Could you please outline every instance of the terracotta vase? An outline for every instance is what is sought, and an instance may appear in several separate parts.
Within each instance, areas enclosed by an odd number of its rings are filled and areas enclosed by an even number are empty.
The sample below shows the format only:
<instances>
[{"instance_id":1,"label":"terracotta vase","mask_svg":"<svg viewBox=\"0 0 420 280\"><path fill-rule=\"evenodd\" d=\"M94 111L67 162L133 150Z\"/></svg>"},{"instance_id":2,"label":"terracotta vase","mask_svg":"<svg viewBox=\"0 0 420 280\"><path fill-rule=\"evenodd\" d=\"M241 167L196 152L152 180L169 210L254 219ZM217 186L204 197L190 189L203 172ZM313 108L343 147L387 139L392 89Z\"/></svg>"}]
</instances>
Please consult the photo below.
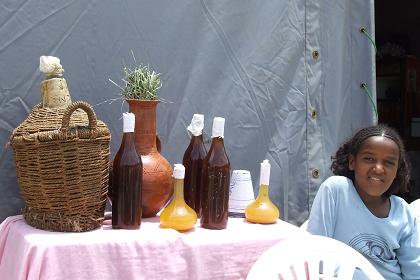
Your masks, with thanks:
<instances>
[{"instance_id":1,"label":"terracotta vase","mask_svg":"<svg viewBox=\"0 0 420 280\"><path fill-rule=\"evenodd\" d=\"M142 190L142 217L146 218L155 216L164 206L173 194L172 175L172 168L170 164L159 152L157 148L156 127L156 109L159 101L155 100L141 100L130 99L126 101L129 103L129 111L135 114L135 144L137 152L141 157L143 165Z\"/></svg>"}]
</instances>

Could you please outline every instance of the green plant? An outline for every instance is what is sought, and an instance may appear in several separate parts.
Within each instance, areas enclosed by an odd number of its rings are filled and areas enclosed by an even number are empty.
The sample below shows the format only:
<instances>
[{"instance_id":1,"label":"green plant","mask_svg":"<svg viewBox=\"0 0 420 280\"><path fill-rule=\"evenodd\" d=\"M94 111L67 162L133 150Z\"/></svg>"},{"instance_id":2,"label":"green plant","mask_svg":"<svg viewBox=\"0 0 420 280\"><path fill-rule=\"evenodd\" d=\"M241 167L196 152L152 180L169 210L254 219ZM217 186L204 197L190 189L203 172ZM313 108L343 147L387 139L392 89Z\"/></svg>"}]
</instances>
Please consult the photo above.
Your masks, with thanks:
<instances>
[{"instance_id":1,"label":"green plant","mask_svg":"<svg viewBox=\"0 0 420 280\"><path fill-rule=\"evenodd\" d=\"M123 98L128 99L158 100L158 96L157 91L161 88L162 84L160 78L160 74L154 71L150 70L148 66L139 65L133 69L128 68L124 66L123 71L125 76L122 80L125 85L121 86L116 83L110 79L108 79L122 90L121 94Z\"/></svg>"}]
</instances>

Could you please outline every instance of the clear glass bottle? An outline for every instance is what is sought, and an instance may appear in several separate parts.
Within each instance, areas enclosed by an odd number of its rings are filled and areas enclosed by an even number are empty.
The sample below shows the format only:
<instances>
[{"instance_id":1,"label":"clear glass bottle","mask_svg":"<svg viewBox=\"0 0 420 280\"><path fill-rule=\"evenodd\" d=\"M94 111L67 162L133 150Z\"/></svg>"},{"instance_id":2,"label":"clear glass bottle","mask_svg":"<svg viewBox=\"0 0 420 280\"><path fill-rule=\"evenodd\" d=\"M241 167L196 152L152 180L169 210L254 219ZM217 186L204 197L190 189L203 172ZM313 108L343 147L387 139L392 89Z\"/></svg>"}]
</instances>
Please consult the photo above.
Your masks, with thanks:
<instances>
[{"instance_id":1,"label":"clear glass bottle","mask_svg":"<svg viewBox=\"0 0 420 280\"><path fill-rule=\"evenodd\" d=\"M184 199L184 187L185 167L181 164L175 164L173 174L174 194L171 202L165 208L160 215L160 223L162 227L167 228L171 228L180 231L185 231L193 228L197 220L197 216L195 211L190 207L186 203Z\"/></svg>"},{"instance_id":2,"label":"clear glass bottle","mask_svg":"<svg viewBox=\"0 0 420 280\"><path fill-rule=\"evenodd\" d=\"M183 160L183 164L185 167L185 178L184 195L186 203L192 208L194 209L199 218L201 215L201 182L202 166L207 152L203 140L202 130L204 126L204 116L201 114L194 114L191 123L188 128L188 129L192 134L190 143L184 153Z\"/></svg>"},{"instance_id":3,"label":"clear glass bottle","mask_svg":"<svg viewBox=\"0 0 420 280\"><path fill-rule=\"evenodd\" d=\"M215 229L222 229L226 228L228 219L228 204L229 196L230 174L230 164L224 145L224 128L225 118L215 117L213 121L212 134L212 141L211 146L203 162L202 175L202 194L201 207L202 211L200 220L202 228Z\"/></svg>"},{"instance_id":4,"label":"clear glass bottle","mask_svg":"<svg viewBox=\"0 0 420 280\"><path fill-rule=\"evenodd\" d=\"M112 188L112 227L115 229L138 229L141 223L142 209L141 198L142 200L141 189L142 175L143 167L141 159L135 148L134 136L135 116L131 113L123 113L123 135L120 147L113 161Z\"/></svg>"},{"instance_id":5,"label":"clear glass bottle","mask_svg":"<svg viewBox=\"0 0 420 280\"><path fill-rule=\"evenodd\" d=\"M247 221L254 223L267 224L276 223L279 218L279 211L276 205L272 203L269 197L269 187L270 170L271 166L268 160L264 160L261 164L260 173L260 182L259 193L255 201L246 207L245 212L245 216Z\"/></svg>"}]
</instances>

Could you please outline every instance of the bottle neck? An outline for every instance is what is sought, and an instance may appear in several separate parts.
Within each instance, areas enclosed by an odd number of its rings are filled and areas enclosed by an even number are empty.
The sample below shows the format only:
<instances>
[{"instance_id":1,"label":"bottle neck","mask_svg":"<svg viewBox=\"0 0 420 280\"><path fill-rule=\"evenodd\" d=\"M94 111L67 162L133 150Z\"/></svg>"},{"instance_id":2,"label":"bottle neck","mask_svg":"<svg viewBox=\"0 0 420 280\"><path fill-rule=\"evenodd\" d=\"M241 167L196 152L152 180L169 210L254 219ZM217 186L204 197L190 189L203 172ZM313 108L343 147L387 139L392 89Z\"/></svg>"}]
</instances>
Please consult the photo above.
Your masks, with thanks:
<instances>
[{"instance_id":1,"label":"bottle neck","mask_svg":"<svg viewBox=\"0 0 420 280\"><path fill-rule=\"evenodd\" d=\"M213 153L222 153L226 154L224 145L224 141L222 137L213 137L210 149Z\"/></svg>"},{"instance_id":2,"label":"bottle neck","mask_svg":"<svg viewBox=\"0 0 420 280\"><path fill-rule=\"evenodd\" d=\"M259 192L258 197L260 199L269 198L269 186L264 184L261 184L259 188Z\"/></svg>"},{"instance_id":3,"label":"bottle neck","mask_svg":"<svg viewBox=\"0 0 420 280\"><path fill-rule=\"evenodd\" d=\"M194 134L191 138L191 143L194 145L198 145L202 143L203 143L203 138L202 134L195 136Z\"/></svg>"},{"instance_id":4,"label":"bottle neck","mask_svg":"<svg viewBox=\"0 0 420 280\"><path fill-rule=\"evenodd\" d=\"M126 145L132 143L134 143L134 132L123 132L122 142Z\"/></svg>"},{"instance_id":5,"label":"bottle neck","mask_svg":"<svg viewBox=\"0 0 420 280\"><path fill-rule=\"evenodd\" d=\"M174 201L177 201L184 200L184 179L174 179Z\"/></svg>"},{"instance_id":6,"label":"bottle neck","mask_svg":"<svg viewBox=\"0 0 420 280\"><path fill-rule=\"evenodd\" d=\"M212 140L212 144L213 146L217 146L224 147L224 141L222 137L213 137Z\"/></svg>"}]
</instances>

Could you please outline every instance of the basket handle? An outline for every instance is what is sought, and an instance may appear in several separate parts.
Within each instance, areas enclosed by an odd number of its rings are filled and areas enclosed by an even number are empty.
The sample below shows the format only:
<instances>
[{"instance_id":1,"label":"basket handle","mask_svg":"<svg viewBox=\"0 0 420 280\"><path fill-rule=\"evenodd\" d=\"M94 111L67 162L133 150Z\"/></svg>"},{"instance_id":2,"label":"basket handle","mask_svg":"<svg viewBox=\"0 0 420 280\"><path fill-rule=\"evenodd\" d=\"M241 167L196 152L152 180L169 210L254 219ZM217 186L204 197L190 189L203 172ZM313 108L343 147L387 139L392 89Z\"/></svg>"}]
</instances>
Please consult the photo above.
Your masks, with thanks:
<instances>
[{"instance_id":1,"label":"basket handle","mask_svg":"<svg viewBox=\"0 0 420 280\"><path fill-rule=\"evenodd\" d=\"M95 113L92 107L87 103L83 101L78 101L69 105L65 110L64 114L63 114L61 130L65 130L68 129L71 115L72 115L75 110L79 109L79 108L83 110L87 113L89 122L89 127L93 129L96 129L97 125L97 118Z\"/></svg>"}]
</instances>

